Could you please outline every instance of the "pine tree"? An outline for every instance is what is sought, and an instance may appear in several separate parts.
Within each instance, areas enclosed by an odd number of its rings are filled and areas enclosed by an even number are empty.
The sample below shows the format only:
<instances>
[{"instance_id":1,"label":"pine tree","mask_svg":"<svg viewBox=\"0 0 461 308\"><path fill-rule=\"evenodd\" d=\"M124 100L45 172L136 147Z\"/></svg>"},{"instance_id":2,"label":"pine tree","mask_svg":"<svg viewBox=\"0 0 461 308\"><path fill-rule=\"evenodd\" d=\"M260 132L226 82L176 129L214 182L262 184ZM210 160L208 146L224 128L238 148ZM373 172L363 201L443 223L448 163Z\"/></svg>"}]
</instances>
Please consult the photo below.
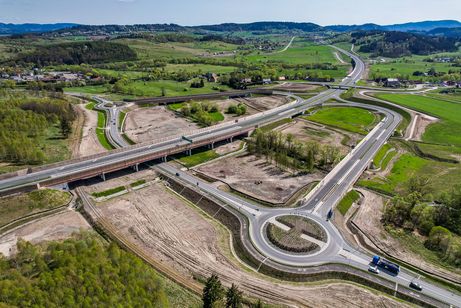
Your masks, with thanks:
<instances>
[{"instance_id":1,"label":"pine tree","mask_svg":"<svg viewBox=\"0 0 461 308\"><path fill-rule=\"evenodd\" d=\"M203 307L206 308L210 308L214 307L214 304L222 300L223 299L224 291L223 287L217 275L213 274L207 281L203 290L203 294L202 298L203 302Z\"/></svg>"},{"instance_id":2,"label":"pine tree","mask_svg":"<svg viewBox=\"0 0 461 308\"><path fill-rule=\"evenodd\" d=\"M238 287L234 284L232 284L231 288L229 288L226 294L226 307L229 308L237 308L242 306L241 301L242 303L242 292L238 290Z\"/></svg>"}]
</instances>

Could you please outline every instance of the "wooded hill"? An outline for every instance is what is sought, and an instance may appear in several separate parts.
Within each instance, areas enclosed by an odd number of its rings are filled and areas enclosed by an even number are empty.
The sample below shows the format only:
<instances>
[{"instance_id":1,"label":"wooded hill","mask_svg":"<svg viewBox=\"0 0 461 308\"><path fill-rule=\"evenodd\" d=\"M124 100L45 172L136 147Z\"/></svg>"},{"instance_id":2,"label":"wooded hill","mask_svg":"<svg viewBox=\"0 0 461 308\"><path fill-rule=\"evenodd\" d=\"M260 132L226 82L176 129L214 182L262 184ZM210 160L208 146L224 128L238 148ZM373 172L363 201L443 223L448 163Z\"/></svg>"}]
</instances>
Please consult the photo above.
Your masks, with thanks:
<instances>
[{"instance_id":1,"label":"wooded hill","mask_svg":"<svg viewBox=\"0 0 461 308\"><path fill-rule=\"evenodd\" d=\"M370 53L374 56L397 57L412 55L425 55L442 52L454 52L458 50L457 43L454 39L442 37L435 37L418 35L410 33L398 32L366 31L361 32L356 32L351 34L352 39L352 43L360 46L359 52Z\"/></svg>"},{"instance_id":2,"label":"wooded hill","mask_svg":"<svg viewBox=\"0 0 461 308\"><path fill-rule=\"evenodd\" d=\"M55 44L46 46L40 46L34 51L30 53L19 55L17 59L13 61L16 64L32 63L36 66L40 67L50 65L58 65L63 64L72 65L76 65L84 63L89 64L93 64L110 62L129 61L137 60L137 54L129 47L125 45L106 41L91 41L89 42L82 42Z\"/></svg>"}]
</instances>

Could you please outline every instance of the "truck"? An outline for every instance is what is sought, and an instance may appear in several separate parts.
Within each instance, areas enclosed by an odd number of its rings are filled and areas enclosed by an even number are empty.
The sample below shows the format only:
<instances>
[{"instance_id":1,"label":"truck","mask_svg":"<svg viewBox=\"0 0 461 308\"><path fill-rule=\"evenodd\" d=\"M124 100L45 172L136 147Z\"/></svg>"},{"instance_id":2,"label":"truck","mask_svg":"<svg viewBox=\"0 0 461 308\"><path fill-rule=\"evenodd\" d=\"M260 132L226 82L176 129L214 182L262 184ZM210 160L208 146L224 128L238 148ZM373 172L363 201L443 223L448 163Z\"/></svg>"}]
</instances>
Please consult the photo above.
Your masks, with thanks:
<instances>
[{"instance_id":1,"label":"truck","mask_svg":"<svg viewBox=\"0 0 461 308\"><path fill-rule=\"evenodd\" d=\"M388 271L396 275L398 275L400 271L400 266L383 258L382 258L379 256L373 256L372 263L379 267Z\"/></svg>"}]
</instances>

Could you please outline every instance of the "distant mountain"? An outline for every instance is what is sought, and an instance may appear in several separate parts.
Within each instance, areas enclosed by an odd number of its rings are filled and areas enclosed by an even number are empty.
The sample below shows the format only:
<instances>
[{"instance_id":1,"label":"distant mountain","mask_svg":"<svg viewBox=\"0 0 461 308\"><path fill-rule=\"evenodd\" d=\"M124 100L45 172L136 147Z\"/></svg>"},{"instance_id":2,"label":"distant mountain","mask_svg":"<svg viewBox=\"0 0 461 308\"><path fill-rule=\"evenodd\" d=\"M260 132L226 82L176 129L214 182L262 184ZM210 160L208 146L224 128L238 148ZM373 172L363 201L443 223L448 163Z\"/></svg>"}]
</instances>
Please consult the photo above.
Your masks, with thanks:
<instances>
[{"instance_id":1,"label":"distant mountain","mask_svg":"<svg viewBox=\"0 0 461 308\"><path fill-rule=\"evenodd\" d=\"M461 22L454 20L441 20L439 21L432 21L414 22L384 26L384 30L392 31L409 32L411 31L424 32L430 31L437 28L454 28L461 27Z\"/></svg>"},{"instance_id":2,"label":"distant mountain","mask_svg":"<svg viewBox=\"0 0 461 308\"><path fill-rule=\"evenodd\" d=\"M289 31L296 30L306 32L322 31L323 27L313 23L307 23L285 22L255 22L253 23L238 24L234 23L227 23L216 25L205 25L193 27L193 28L210 31L223 32L248 31L260 31L291 30Z\"/></svg>"},{"instance_id":3,"label":"distant mountain","mask_svg":"<svg viewBox=\"0 0 461 308\"><path fill-rule=\"evenodd\" d=\"M323 27L329 31L340 32L363 31L382 30L384 30L382 26L376 24L370 23L366 23L368 24L358 25L334 25Z\"/></svg>"},{"instance_id":4,"label":"distant mountain","mask_svg":"<svg viewBox=\"0 0 461 308\"><path fill-rule=\"evenodd\" d=\"M461 38L461 27L457 27L459 28L437 28L427 32L427 34L435 36L442 36L454 38Z\"/></svg>"},{"instance_id":5,"label":"distant mountain","mask_svg":"<svg viewBox=\"0 0 461 308\"><path fill-rule=\"evenodd\" d=\"M325 29L332 31L340 32L361 31L379 30L384 31L414 32L427 32L437 28L456 28L461 27L461 22L454 20L443 20L439 21L433 21L413 22L401 24L387 25L368 24L358 25L340 25L326 26Z\"/></svg>"},{"instance_id":6,"label":"distant mountain","mask_svg":"<svg viewBox=\"0 0 461 308\"><path fill-rule=\"evenodd\" d=\"M67 23L45 24L10 24L0 23L0 35L22 34L29 33L48 32L72 27L77 26L77 24Z\"/></svg>"}]
</instances>

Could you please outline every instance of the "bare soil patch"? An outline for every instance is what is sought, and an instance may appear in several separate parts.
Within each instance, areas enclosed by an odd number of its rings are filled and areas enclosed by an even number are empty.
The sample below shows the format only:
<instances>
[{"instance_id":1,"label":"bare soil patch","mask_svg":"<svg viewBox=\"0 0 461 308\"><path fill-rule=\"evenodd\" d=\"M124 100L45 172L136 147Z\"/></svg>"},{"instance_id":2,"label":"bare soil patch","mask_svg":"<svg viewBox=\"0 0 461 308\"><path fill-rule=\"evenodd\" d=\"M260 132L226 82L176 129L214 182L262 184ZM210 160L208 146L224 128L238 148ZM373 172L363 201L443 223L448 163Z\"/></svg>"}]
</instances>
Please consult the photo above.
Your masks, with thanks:
<instances>
[{"instance_id":1,"label":"bare soil patch","mask_svg":"<svg viewBox=\"0 0 461 308\"><path fill-rule=\"evenodd\" d=\"M259 112L267 111L291 102L293 100L289 98L284 96L278 96L272 95L274 96L258 96L254 97L240 98L238 99L239 101L244 103L249 107Z\"/></svg>"},{"instance_id":2,"label":"bare soil patch","mask_svg":"<svg viewBox=\"0 0 461 308\"><path fill-rule=\"evenodd\" d=\"M298 119L292 124L285 127L280 131L284 134L291 134L298 140L303 142L314 141L326 145L331 145L337 147L342 155L345 155L352 150L350 146L358 143L361 137L357 134L343 133L328 128L302 119Z\"/></svg>"},{"instance_id":3,"label":"bare soil patch","mask_svg":"<svg viewBox=\"0 0 461 308\"><path fill-rule=\"evenodd\" d=\"M285 83L284 83L275 87L274 88L274 89L278 89L292 91L304 92L307 91L312 91L319 88L319 86L306 84L304 83L293 83L287 82Z\"/></svg>"},{"instance_id":4,"label":"bare soil patch","mask_svg":"<svg viewBox=\"0 0 461 308\"><path fill-rule=\"evenodd\" d=\"M88 156L101 153L107 151L100 143L98 139L96 134L97 122L98 117L97 112L86 109L84 104L80 104L75 107L80 110L79 112L83 113L84 119L84 124L82 129L81 140L77 151L74 156L75 158L81 157Z\"/></svg>"},{"instance_id":5,"label":"bare soil patch","mask_svg":"<svg viewBox=\"0 0 461 308\"><path fill-rule=\"evenodd\" d=\"M46 241L62 240L70 237L74 232L78 232L81 230L86 230L91 228L85 219L77 212L71 210L68 210L30 222L7 232L7 233L0 235L0 252L7 257L16 253L16 244L19 239L23 239L34 244L40 243Z\"/></svg>"},{"instance_id":6,"label":"bare soil patch","mask_svg":"<svg viewBox=\"0 0 461 308\"><path fill-rule=\"evenodd\" d=\"M411 140L422 141L422 137L424 134L428 126L439 121L436 119L431 117L427 117L423 115L418 115L418 116L415 128L411 137Z\"/></svg>"},{"instance_id":7,"label":"bare soil patch","mask_svg":"<svg viewBox=\"0 0 461 308\"><path fill-rule=\"evenodd\" d=\"M373 247L375 242L377 246L391 255L406 262L413 264L421 268L427 269L433 272L450 278L459 282L461 282L461 273L457 273L443 268L438 267L426 261L420 256L414 253L400 241L392 237L384 228L380 220L381 219L386 199L374 193L367 190L359 190L364 196L363 202L353 220L355 224L373 241L369 241Z\"/></svg>"},{"instance_id":8,"label":"bare soil patch","mask_svg":"<svg viewBox=\"0 0 461 308\"><path fill-rule=\"evenodd\" d=\"M292 284L264 279L264 276L243 269L231 255L229 243L229 234L223 227L201 213L194 207L173 195L162 183L158 182L142 190L122 196L105 203L100 203L96 206L102 213L122 234L147 253L159 260L164 264L191 279L195 275L208 276L215 272L227 287L234 282L244 293L270 302L285 305L294 304L298 307L331 307L341 305L345 307L365 307L375 305L377 301L386 307L401 307L405 305L392 299L352 285L343 283L332 283L328 285L320 285ZM128 180L117 179L109 186L116 186ZM150 171L142 171L140 176L156 176ZM103 187L96 187L97 191Z\"/></svg>"},{"instance_id":9,"label":"bare soil patch","mask_svg":"<svg viewBox=\"0 0 461 308\"><path fill-rule=\"evenodd\" d=\"M157 106L159 107L147 108L139 108L128 113L125 123L125 132L131 140L137 143L141 143L165 138L188 133L199 128L196 124L191 121L177 115L163 106Z\"/></svg>"},{"instance_id":10,"label":"bare soil patch","mask_svg":"<svg viewBox=\"0 0 461 308\"><path fill-rule=\"evenodd\" d=\"M263 158L259 158L253 155L242 154L238 156L226 158L200 166L196 170L212 178L227 184L233 189L249 196L271 203L286 203L290 197L300 189L313 182L321 180L324 175L318 171L311 174L303 175L295 175L288 172L284 171L269 163Z\"/></svg>"}]
</instances>

